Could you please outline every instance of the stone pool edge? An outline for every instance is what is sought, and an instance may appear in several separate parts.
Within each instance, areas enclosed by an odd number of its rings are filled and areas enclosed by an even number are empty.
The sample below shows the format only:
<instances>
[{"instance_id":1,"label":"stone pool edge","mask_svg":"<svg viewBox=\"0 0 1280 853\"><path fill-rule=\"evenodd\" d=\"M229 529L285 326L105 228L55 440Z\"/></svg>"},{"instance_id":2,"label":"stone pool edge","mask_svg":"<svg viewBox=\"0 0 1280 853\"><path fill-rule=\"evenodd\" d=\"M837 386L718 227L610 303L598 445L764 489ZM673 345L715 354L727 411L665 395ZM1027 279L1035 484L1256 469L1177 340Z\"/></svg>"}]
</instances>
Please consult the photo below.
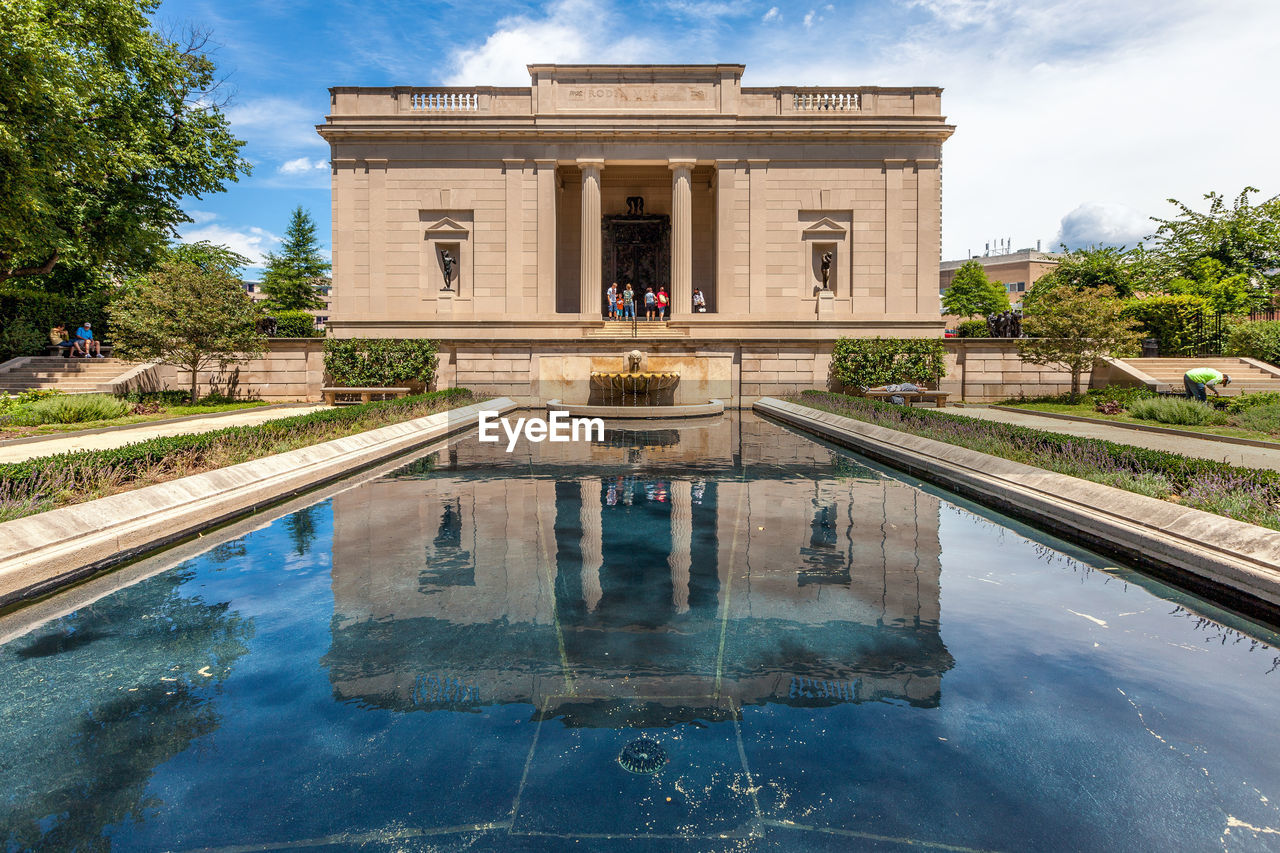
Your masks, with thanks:
<instances>
[{"instance_id":1,"label":"stone pool edge","mask_svg":"<svg viewBox=\"0 0 1280 853\"><path fill-rule=\"evenodd\" d=\"M888 428L767 397L753 404L754 410L925 479L1012 516L1024 518L1059 535L1112 554L1244 613L1276 621L1280 614L1280 532L1206 512Z\"/></svg>"},{"instance_id":2,"label":"stone pool edge","mask_svg":"<svg viewBox=\"0 0 1280 853\"><path fill-rule=\"evenodd\" d=\"M505 396L223 468L0 523L0 607L41 596L93 574L275 502L341 478L380 461L476 425L481 410L506 414L520 406Z\"/></svg>"}]
</instances>

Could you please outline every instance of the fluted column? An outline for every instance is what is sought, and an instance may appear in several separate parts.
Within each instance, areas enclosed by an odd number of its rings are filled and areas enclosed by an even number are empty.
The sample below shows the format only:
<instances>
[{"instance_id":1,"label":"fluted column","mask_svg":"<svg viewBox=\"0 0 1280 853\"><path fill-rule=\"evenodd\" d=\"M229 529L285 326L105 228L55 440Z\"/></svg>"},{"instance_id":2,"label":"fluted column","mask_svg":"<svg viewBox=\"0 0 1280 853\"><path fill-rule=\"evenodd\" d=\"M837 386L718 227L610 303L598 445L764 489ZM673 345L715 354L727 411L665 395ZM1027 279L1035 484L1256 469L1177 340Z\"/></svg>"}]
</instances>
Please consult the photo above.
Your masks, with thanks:
<instances>
[{"instance_id":1,"label":"fluted column","mask_svg":"<svg viewBox=\"0 0 1280 853\"><path fill-rule=\"evenodd\" d=\"M601 208L600 179L604 161L600 159L581 159L577 161L582 173L580 256L580 313L587 319L602 319L602 278Z\"/></svg>"},{"instance_id":2,"label":"fluted column","mask_svg":"<svg viewBox=\"0 0 1280 853\"><path fill-rule=\"evenodd\" d=\"M691 176L694 160L669 160L669 167L672 171L671 264L671 315L688 315L691 310L692 288L692 211Z\"/></svg>"},{"instance_id":3,"label":"fluted column","mask_svg":"<svg viewBox=\"0 0 1280 853\"><path fill-rule=\"evenodd\" d=\"M689 611L688 601L691 560L692 507L691 490L691 483L685 480L672 481L670 488L671 500L671 549L668 558L673 590L673 604L678 614Z\"/></svg>"},{"instance_id":4,"label":"fluted column","mask_svg":"<svg viewBox=\"0 0 1280 853\"><path fill-rule=\"evenodd\" d=\"M589 612L594 612L602 596L600 573L603 561L602 546L602 524L601 481L597 478L584 478L579 480L580 493L581 559L581 584L584 602Z\"/></svg>"}]
</instances>

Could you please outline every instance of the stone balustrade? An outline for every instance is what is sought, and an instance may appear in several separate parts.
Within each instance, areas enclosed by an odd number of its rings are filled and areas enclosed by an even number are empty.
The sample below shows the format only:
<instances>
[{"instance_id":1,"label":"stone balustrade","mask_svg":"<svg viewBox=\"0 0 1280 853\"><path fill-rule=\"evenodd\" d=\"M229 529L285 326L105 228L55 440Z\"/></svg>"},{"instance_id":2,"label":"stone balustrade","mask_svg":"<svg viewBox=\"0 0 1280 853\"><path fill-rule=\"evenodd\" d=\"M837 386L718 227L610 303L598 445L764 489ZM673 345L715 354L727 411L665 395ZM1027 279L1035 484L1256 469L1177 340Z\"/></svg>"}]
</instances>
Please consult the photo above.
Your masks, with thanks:
<instances>
[{"instance_id":1,"label":"stone balustrade","mask_svg":"<svg viewBox=\"0 0 1280 853\"><path fill-rule=\"evenodd\" d=\"M410 110L432 112L476 112L479 108L480 97L478 91L455 89L428 89L411 92L409 96Z\"/></svg>"},{"instance_id":2,"label":"stone balustrade","mask_svg":"<svg viewBox=\"0 0 1280 853\"><path fill-rule=\"evenodd\" d=\"M793 110L798 112L830 110L841 111L859 111L861 107L861 96L859 92L851 90L798 90L793 93Z\"/></svg>"}]
</instances>

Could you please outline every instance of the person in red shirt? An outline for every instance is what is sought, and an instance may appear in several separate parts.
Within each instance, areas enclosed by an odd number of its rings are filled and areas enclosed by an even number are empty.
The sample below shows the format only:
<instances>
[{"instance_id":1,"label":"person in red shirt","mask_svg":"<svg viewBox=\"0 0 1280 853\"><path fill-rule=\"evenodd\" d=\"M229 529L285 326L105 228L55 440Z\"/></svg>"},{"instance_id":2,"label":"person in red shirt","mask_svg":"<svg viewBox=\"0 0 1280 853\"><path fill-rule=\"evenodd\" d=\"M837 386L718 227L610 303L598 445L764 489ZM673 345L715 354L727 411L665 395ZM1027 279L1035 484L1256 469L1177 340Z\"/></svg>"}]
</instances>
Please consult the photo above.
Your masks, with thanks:
<instances>
[{"instance_id":1,"label":"person in red shirt","mask_svg":"<svg viewBox=\"0 0 1280 853\"><path fill-rule=\"evenodd\" d=\"M669 301L669 297L664 287L660 286L657 296L657 302L658 320L664 320L669 318L667 312Z\"/></svg>"}]
</instances>

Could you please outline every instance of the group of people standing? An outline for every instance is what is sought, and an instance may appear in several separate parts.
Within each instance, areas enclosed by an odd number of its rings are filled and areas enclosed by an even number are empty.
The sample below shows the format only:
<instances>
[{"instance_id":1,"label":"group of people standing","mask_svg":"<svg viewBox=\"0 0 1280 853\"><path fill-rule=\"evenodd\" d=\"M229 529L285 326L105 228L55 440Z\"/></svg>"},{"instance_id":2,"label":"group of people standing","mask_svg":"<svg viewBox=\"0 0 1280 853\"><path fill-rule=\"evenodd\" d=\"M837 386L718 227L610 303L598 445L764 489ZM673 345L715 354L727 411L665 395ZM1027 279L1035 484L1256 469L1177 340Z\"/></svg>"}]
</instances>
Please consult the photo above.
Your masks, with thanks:
<instances>
[{"instance_id":1,"label":"group of people standing","mask_svg":"<svg viewBox=\"0 0 1280 853\"><path fill-rule=\"evenodd\" d=\"M613 282L606 292L606 306L609 319L636 319L636 308L637 296L630 283L626 284L624 289L620 291L617 282ZM664 287L660 286L656 295L652 287L647 287L644 296L644 316L646 320L664 320L668 317L669 297Z\"/></svg>"},{"instance_id":2,"label":"group of people standing","mask_svg":"<svg viewBox=\"0 0 1280 853\"><path fill-rule=\"evenodd\" d=\"M637 315L636 303L638 298L630 283L626 283L621 292L614 281L605 292L605 303L608 319L635 319ZM647 287L644 296L644 319L649 320L664 320L669 319L670 298L664 286L660 285L656 294L652 287ZM694 289L693 296L693 311L702 313L706 312L706 300L700 289Z\"/></svg>"}]
</instances>

